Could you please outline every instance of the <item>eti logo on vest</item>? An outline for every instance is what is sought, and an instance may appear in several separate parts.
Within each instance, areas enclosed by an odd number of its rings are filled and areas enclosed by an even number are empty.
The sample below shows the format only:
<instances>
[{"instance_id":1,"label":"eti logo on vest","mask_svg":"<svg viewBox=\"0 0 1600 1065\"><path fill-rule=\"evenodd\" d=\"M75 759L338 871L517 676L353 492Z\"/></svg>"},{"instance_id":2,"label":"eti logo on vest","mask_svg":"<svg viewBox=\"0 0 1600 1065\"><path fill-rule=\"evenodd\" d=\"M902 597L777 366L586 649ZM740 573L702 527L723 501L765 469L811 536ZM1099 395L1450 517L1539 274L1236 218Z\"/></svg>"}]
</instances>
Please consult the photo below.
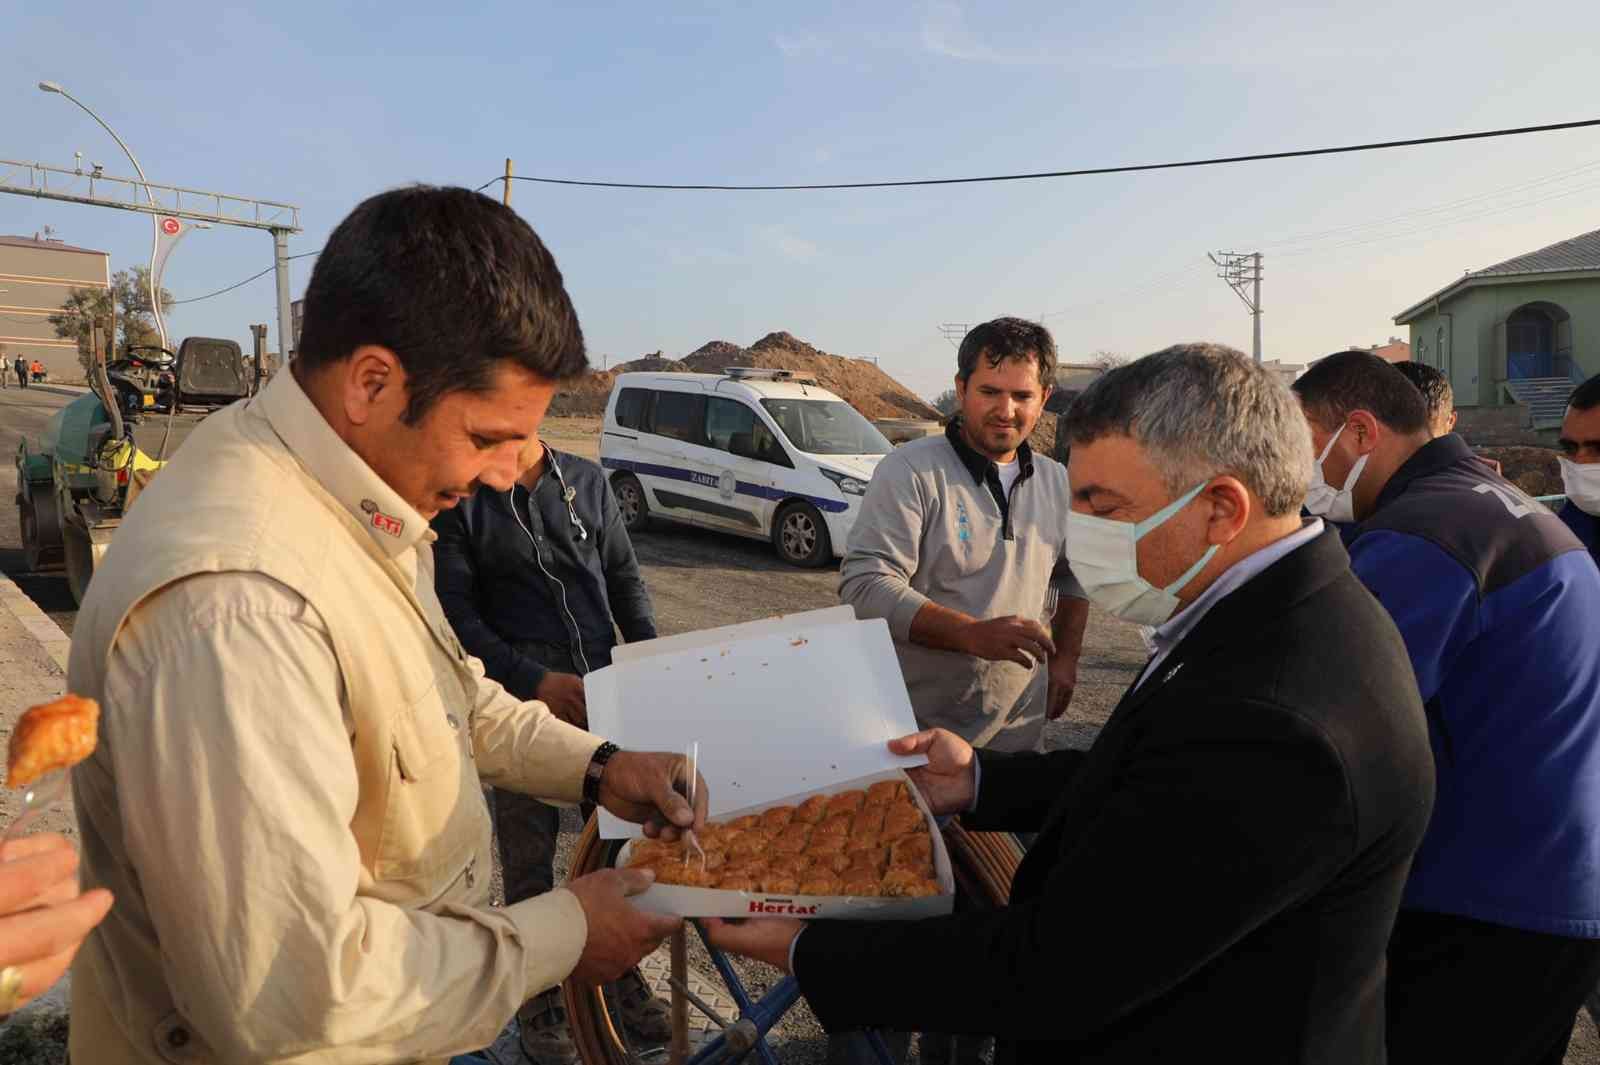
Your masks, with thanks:
<instances>
[{"instance_id":1,"label":"eti logo on vest","mask_svg":"<svg viewBox=\"0 0 1600 1065\"><path fill-rule=\"evenodd\" d=\"M404 526L404 521L382 513L375 502L369 499L363 499L360 505L362 510L370 516L373 527L394 537L401 536Z\"/></svg>"}]
</instances>

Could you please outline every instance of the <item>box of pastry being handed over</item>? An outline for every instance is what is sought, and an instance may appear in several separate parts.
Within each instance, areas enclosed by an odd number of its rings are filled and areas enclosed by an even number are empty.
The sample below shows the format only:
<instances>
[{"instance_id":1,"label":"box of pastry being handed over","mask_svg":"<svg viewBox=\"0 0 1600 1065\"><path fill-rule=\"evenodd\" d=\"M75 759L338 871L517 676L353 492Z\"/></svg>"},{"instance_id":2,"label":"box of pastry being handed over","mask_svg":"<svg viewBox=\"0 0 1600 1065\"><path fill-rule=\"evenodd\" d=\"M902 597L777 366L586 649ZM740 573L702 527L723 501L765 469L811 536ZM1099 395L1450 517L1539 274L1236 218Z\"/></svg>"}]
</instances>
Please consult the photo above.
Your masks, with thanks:
<instances>
[{"instance_id":1,"label":"box of pastry being handed over","mask_svg":"<svg viewBox=\"0 0 1600 1065\"><path fill-rule=\"evenodd\" d=\"M954 887L949 855L932 816L904 772L924 759L895 757L886 749L888 740L917 730L886 622L857 620L846 606L617 647L613 665L586 676L586 698L593 731L633 750L681 750L694 741L709 792L709 824L698 851L642 838L637 828L601 811L600 836L629 839L616 863L653 869L657 884L634 900L641 908L683 916L913 919L952 912Z\"/></svg>"}]
</instances>

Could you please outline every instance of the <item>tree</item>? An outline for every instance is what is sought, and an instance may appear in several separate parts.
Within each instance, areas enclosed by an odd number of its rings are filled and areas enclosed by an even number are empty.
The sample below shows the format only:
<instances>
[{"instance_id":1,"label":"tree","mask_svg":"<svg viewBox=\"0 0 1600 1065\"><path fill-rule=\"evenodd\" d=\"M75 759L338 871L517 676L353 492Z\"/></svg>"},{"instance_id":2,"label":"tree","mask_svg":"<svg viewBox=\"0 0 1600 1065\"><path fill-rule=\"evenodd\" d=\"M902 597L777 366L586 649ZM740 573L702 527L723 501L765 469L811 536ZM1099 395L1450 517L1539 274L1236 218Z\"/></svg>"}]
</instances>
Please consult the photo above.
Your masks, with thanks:
<instances>
[{"instance_id":1,"label":"tree","mask_svg":"<svg viewBox=\"0 0 1600 1065\"><path fill-rule=\"evenodd\" d=\"M113 276L110 290L95 288L76 288L71 290L60 311L48 318L59 338L76 340L81 362L87 376L92 366L89 350L91 324L97 320L103 323L110 316L113 296L116 300L118 339L115 346L120 350L139 345L158 345L160 341L151 306L147 266L137 266L130 270L117 271ZM173 304L172 294L163 288L160 292L163 314L169 312Z\"/></svg>"},{"instance_id":2,"label":"tree","mask_svg":"<svg viewBox=\"0 0 1600 1065\"><path fill-rule=\"evenodd\" d=\"M932 405L940 414L948 417L956 413L959 408L959 403L956 391L952 388L944 391L933 399Z\"/></svg>"}]
</instances>

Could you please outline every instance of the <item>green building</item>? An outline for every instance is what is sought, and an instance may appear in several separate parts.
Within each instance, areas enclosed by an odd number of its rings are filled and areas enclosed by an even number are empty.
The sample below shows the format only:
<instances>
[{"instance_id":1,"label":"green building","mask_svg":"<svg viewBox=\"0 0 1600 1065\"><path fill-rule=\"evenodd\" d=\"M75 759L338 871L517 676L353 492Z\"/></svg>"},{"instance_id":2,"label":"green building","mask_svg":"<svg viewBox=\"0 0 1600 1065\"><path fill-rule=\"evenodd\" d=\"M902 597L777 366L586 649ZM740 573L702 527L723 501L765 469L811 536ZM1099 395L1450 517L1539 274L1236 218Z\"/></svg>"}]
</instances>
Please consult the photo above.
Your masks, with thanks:
<instances>
[{"instance_id":1,"label":"green building","mask_svg":"<svg viewBox=\"0 0 1600 1065\"><path fill-rule=\"evenodd\" d=\"M1449 376L1459 408L1521 407L1527 410L1526 428L1545 431L1559 424L1572 386L1600 371L1600 229L1467 274L1395 316L1395 324L1409 327L1413 358L1442 370Z\"/></svg>"}]
</instances>

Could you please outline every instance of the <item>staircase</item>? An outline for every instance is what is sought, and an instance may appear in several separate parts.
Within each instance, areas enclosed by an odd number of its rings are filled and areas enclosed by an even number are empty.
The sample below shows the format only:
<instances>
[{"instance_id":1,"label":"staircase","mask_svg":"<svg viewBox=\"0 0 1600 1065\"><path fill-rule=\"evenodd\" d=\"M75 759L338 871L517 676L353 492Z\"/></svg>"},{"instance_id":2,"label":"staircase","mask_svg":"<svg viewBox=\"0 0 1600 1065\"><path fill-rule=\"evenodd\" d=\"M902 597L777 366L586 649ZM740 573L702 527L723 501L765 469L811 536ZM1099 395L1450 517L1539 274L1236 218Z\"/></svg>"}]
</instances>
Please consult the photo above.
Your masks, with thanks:
<instances>
[{"instance_id":1,"label":"staircase","mask_svg":"<svg viewBox=\"0 0 1600 1065\"><path fill-rule=\"evenodd\" d=\"M1515 402L1529 407L1531 418L1531 427L1536 430L1560 427L1563 420L1569 397L1575 384L1568 376L1508 380L1503 383L1505 390Z\"/></svg>"}]
</instances>

